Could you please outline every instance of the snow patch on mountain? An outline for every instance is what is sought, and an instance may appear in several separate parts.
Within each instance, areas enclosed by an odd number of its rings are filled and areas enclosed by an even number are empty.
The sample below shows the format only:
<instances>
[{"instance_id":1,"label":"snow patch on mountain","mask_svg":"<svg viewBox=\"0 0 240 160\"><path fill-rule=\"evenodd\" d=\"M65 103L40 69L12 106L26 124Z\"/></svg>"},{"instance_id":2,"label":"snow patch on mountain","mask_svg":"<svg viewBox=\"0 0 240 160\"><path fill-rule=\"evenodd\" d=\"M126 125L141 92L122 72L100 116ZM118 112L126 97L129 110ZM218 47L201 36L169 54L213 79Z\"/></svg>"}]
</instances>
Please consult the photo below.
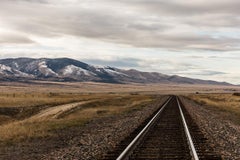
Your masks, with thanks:
<instances>
[{"instance_id":1,"label":"snow patch on mountain","mask_svg":"<svg viewBox=\"0 0 240 160\"><path fill-rule=\"evenodd\" d=\"M16 70L15 75L17 77L25 77L34 78L34 76L32 75L30 75L26 73Z\"/></svg>"},{"instance_id":2,"label":"snow patch on mountain","mask_svg":"<svg viewBox=\"0 0 240 160\"><path fill-rule=\"evenodd\" d=\"M46 61L42 61L38 64L39 68L39 71L46 76L57 76L59 75L52 70L53 69L48 68L47 64L46 66Z\"/></svg>"},{"instance_id":3,"label":"snow patch on mountain","mask_svg":"<svg viewBox=\"0 0 240 160\"><path fill-rule=\"evenodd\" d=\"M8 74L13 75L17 77L33 77L31 75L24 73L18 70L12 69L11 67L1 64L0 65L0 73L6 75L10 75Z\"/></svg>"},{"instance_id":4,"label":"snow patch on mountain","mask_svg":"<svg viewBox=\"0 0 240 160\"><path fill-rule=\"evenodd\" d=\"M0 72L9 71L7 72L12 72L12 71L11 67L1 64L0 65Z\"/></svg>"},{"instance_id":5,"label":"snow patch on mountain","mask_svg":"<svg viewBox=\"0 0 240 160\"><path fill-rule=\"evenodd\" d=\"M107 66L108 67L104 67L103 70L109 74L112 75L118 75L127 76L127 77L129 76L121 72L116 71L115 69Z\"/></svg>"},{"instance_id":6,"label":"snow patch on mountain","mask_svg":"<svg viewBox=\"0 0 240 160\"><path fill-rule=\"evenodd\" d=\"M19 65L15 62L13 63L16 68L19 68Z\"/></svg>"},{"instance_id":7,"label":"snow patch on mountain","mask_svg":"<svg viewBox=\"0 0 240 160\"><path fill-rule=\"evenodd\" d=\"M72 65L70 65L66 66L63 70L62 73L64 76L73 74L78 75L84 75L89 76L96 75L96 74L92 72L76 66Z\"/></svg>"}]
</instances>

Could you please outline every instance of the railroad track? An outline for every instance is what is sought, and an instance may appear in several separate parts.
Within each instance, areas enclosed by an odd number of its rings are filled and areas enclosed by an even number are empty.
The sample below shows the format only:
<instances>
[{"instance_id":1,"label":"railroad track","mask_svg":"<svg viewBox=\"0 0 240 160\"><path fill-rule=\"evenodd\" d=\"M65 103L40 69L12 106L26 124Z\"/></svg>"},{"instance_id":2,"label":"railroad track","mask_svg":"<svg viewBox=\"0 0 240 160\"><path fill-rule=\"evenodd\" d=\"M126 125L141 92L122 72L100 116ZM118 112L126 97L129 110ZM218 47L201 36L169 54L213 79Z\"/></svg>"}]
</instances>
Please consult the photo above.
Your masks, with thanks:
<instances>
[{"instance_id":1,"label":"railroad track","mask_svg":"<svg viewBox=\"0 0 240 160\"><path fill-rule=\"evenodd\" d=\"M132 160L165 159L172 160L176 159L187 160L210 159L212 160L217 159L221 159L221 157L215 154L211 147L207 144L206 139L185 109L181 102L176 96L171 96L160 108L154 116L147 122L145 122L144 127L140 126L141 130L139 128L117 146L115 151L109 153L104 159L107 160L113 159L122 160Z\"/></svg>"}]
</instances>

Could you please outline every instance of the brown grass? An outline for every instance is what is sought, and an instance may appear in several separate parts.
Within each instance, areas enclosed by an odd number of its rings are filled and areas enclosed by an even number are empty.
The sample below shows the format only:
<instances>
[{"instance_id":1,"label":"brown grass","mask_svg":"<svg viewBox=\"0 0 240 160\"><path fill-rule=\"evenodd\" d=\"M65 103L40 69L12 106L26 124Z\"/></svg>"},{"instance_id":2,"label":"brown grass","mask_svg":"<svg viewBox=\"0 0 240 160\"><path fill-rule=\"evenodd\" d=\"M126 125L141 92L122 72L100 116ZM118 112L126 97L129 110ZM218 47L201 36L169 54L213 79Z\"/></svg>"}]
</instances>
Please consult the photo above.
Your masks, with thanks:
<instances>
[{"instance_id":1,"label":"brown grass","mask_svg":"<svg viewBox=\"0 0 240 160\"><path fill-rule=\"evenodd\" d=\"M112 84L104 83L82 82L74 82L70 83L58 82L38 82L34 81L33 83L24 83L4 82L0 82L0 87L1 93L30 93L30 94L35 93L47 93L51 92L56 93L109 93L125 93L134 92L155 93L162 94L193 93L198 92L202 93L231 92L235 91L236 92L240 92L240 87L234 86L227 86L207 85L175 84Z\"/></svg>"},{"instance_id":2,"label":"brown grass","mask_svg":"<svg viewBox=\"0 0 240 160\"><path fill-rule=\"evenodd\" d=\"M193 100L202 105L206 105L210 107L207 108L214 110L215 112L219 112L220 111L221 113L225 118L230 120L237 124L240 124L240 98L239 96L235 96L231 94L200 94L196 95L190 95L189 98L193 99Z\"/></svg>"},{"instance_id":3,"label":"brown grass","mask_svg":"<svg viewBox=\"0 0 240 160\"><path fill-rule=\"evenodd\" d=\"M0 96L0 107L28 107L32 106L49 105L56 105L74 102L79 101L84 101L94 99L102 98L102 96L106 96L111 97L111 94L105 95L100 94L96 94L93 96L90 94L84 93L86 94L76 93L56 93L52 92L46 93L39 93L35 92L31 93L23 93L20 92L16 93L1 93Z\"/></svg>"},{"instance_id":4,"label":"brown grass","mask_svg":"<svg viewBox=\"0 0 240 160\"><path fill-rule=\"evenodd\" d=\"M83 124L94 118L116 115L137 110L151 102L154 98L151 94L167 94L190 93L194 93L197 91L201 93L206 92L230 92L234 91L238 92L240 91L239 87L232 87L232 88L220 86L185 85L149 84L110 84L85 82L81 83L46 82L22 83L0 82L0 121L1 119L0 128L0 142L4 143L11 142L11 143L34 137L51 136L53 130L61 128L66 128L74 126L78 126ZM30 118L43 110L59 105L75 102L89 101L87 100L93 100L95 101L74 108L61 114L56 118L52 119L36 120L34 121ZM18 112L12 114L11 109L17 109Z\"/></svg>"},{"instance_id":5,"label":"brown grass","mask_svg":"<svg viewBox=\"0 0 240 160\"><path fill-rule=\"evenodd\" d=\"M35 137L51 136L52 132L50 131L58 129L71 127L76 126L80 126L90 120L94 118L104 117L109 116L120 114L133 111L142 107L146 106L154 100L154 96L149 95L118 94L92 94L87 97L91 99L101 98L102 99L82 105L79 109L76 109L71 112L64 114L60 117L53 119L46 119L32 120L31 117L23 120L18 120L4 124L0 126L0 141L4 144L8 143L12 143L24 140Z\"/></svg>"}]
</instances>

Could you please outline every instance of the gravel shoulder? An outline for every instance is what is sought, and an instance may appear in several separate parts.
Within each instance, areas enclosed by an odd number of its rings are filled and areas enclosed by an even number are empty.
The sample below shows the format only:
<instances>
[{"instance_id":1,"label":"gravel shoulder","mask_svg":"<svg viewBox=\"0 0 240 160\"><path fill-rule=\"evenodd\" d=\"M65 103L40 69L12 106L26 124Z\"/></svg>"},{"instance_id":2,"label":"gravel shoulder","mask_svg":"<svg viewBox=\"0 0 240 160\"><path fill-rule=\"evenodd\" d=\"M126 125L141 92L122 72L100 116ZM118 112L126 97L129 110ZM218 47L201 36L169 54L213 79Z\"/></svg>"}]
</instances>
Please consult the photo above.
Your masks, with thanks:
<instances>
[{"instance_id":1,"label":"gravel shoulder","mask_svg":"<svg viewBox=\"0 0 240 160\"><path fill-rule=\"evenodd\" d=\"M112 151L117 144L126 137L146 119L163 104L167 100L167 96L159 97L157 101L142 108L121 114L114 115L100 118L93 119L86 124L82 126L78 126L52 131L54 133L53 136L48 136L40 138L34 138L27 141L29 142L23 142L14 144L10 144L7 146L0 146L0 159L9 159L14 160L20 159L24 160L31 159L78 159L91 160L98 159L104 156L107 152Z\"/></svg>"},{"instance_id":2,"label":"gravel shoulder","mask_svg":"<svg viewBox=\"0 0 240 160\"><path fill-rule=\"evenodd\" d=\"M211 145L215 150L217 152L221 155L222 155L223 159L231 160L236 159L240 159L240 126L234 124L230 121L225 118L224 118L216 111L212 111L208 106L200 105L187 98L183 97L181 97L181 99L186 108L198 125L203 133L205 134L208 139L208 140Z\"/></svg>"}]
</instances>

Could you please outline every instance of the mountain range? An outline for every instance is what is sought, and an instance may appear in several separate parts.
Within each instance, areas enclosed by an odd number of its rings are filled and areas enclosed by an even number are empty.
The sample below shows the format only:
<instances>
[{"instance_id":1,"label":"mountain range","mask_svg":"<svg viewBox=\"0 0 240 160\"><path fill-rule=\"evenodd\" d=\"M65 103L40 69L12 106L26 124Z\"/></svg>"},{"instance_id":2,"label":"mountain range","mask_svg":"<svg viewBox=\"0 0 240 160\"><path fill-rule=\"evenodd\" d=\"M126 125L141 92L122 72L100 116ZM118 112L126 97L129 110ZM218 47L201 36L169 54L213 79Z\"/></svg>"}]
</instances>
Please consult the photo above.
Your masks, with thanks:
<instances>
[{"instance_id":1,"label":"mountain range","mask_svg":"<svg viewBox=\"0 0 240 160\"><path fill-rule=\"evenodd\" d=\"M99 67L88 64L77 60L66 58L58 58L54 59L42 58L38 59L28 58L13 58L9 59L0 59L0 81L22 81L35 80L58 81L78 81L82 82L87 81L99 82L114 83L163 83L170 84L168 83L189 84L201 84L224 85L230 85L229 83L212 81L208 80L204 80L188 78L175 75L171 76L155 72L142 72L134 69L126 70L108 66L104 67Z\"/></svg>"}]
</instances>

